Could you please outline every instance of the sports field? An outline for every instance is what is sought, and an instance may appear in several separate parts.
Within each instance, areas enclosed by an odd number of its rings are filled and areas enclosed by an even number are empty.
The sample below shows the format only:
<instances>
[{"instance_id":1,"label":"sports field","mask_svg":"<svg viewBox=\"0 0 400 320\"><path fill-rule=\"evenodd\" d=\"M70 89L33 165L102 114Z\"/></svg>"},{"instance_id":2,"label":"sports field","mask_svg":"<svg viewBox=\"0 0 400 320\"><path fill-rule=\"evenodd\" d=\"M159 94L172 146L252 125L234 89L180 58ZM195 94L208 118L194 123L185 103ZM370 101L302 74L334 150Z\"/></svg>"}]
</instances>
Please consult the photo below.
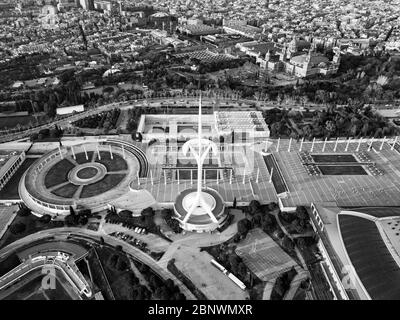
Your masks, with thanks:
<instances>
[{"instance_id":1,"label":"sports field","mask_svg":"<svg viewBox=\"0 0 400 320\"><path fill-rule=\"evenodd\" d=\"M368 174L361 165L350 166L332 165L317 165L318 169L320 170L323 175L366 175Z\"/></svg>"},{"instance_id":2,"label":"sports field","mask_svg":"<svg viewBox=\"0 0 400 320\"><path fill-rule=\"evenodd\" d=\"M358 162L352 154L337 154L339 155L331 154L311 154L311 156L316 163L332 163L351 162L356 162L354 163Z\"/></svg>"}]
</instances>

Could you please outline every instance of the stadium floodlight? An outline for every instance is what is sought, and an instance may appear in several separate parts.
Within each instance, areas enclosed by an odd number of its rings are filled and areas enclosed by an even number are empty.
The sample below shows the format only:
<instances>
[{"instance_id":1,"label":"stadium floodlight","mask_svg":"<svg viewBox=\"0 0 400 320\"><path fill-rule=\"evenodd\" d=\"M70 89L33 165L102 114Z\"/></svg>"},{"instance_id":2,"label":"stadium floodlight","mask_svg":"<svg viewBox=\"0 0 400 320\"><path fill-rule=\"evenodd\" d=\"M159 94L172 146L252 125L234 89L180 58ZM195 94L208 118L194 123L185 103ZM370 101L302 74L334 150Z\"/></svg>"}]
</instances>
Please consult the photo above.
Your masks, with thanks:
<instances>
[{"instance_id":1,"label":"stadium floodlight","mask_svg":"<svg viewBox=\"0 0 400 320\"><path fill-rule=\"evenodd\" d=\"M397 142L398 136L396 136L392 146L391 149L392 150L393 150Z\"/></svg>"},{"instance_id":2,"label":"stadium floodlight","mask_svg":"<svg viewBox=\"0 0 400 320\"><path fill-rule=\"evenodd\" d=\"M125 151L124 146L121 142L122 151L123 155L123 159L127 158L125 156Z\"/></svg>"},{"instance_id":3,"label":"stadium floodlight","mask_svg":"<svg viewBox=\"0 0 400 320\"><path fill-rule=\"evenodd\" d=\"M370 140L370 145L369 143L368 151L372 151L371 150L374 140L373 136Z\"/></svg>"},{"instance_id":4,"label":"stadium floodlight","mask_svg":"<svg viewBox=\"0 0 400 320\"><path fill-rule=\"evenodd\" d=\"M300 153L302 151L302 147L304 142L304 136L301 140L299 151Z\"/></svg>"},{"instance_id":5,"label":"stadium floodlight","mask_svg":"<svg viewBox=\"0 0 400 320\"><path fill-rule=\"evenodd\" d=\"M386 136L385 136L382 141L380 148L380 152L382 150L386 139Z\"/></svg>"},{"instance_id":6,"label":"stadium floodlight","mask_svg":"<svg viewBox=\"0 0 400 320\"><path fill-rule=\"evenodd\" d=\"M76 160L76 157L73 146L71 146L71 148L72 154L74 159Z\"/></svg>"},{"instance_id":7,"label":"stadium floodlight","mask_svg":"<svg viewBox=\"0 0 400 320\"><path fill-rule=\"evenodd\" d=\"M88 160L88 156L87 151L84 143L83 146L84 151L85 155L87 161Z\"/></svg>"},{"instance_id":8,"label":"stadium floodlight","mask_svg":"<svg viewBox=\"0 0 400 320\"><path fill-rule=\"evenodd\" d=\"M327 141L327 136L324 141L323 148L322 147L322 152L326 151L325 150L326 145Z\"/></svg>"},{"instance_id":9,"label":"stadium floodlight","mask_svg":"<svg viewBox=\"0 0 400 320\"><path fill-rule=\"evenodd\" d=\"M97 155L98 155L99 160L101 160L101 157L99 149L99 144L96 144Z\"/></svg>"},{"instance_id":10,"label":"stadium floodlight","mask_svg":"<svg viewBox=\"0 0 400 320\"><path fill-rule=\"evenodd\" d=\"M351 138L349 136L346 146L345 151L348 151L348 149L350 142Z\"/></svg>"},{"instance_id":11,"label":"stadium floodlight","mask_svg":"<svg viewBox=\"0 0 400 320\"><path fill-rule=\"evenodd\" d=\"M339 139L340 138L337 138L335 143L334 150L332 151L336 152Z\"/></svg>"},{"instance_id":12,"label":"stadium floodlight","mask_svg":"<svg viewBox=\"0 0 400 320\"><path fill-rule=\"evenodd\" d=\"M359 139L359 141L356 151L357 153L359 150L363 139L362 138L362 137Z\"/></svg>"},{"instance_id":13,"label":"stadium floodlight","mask_svg":"<svg viewBox=\"0 0 400 320\"><path fill-rule=\"evenodd\" d=\"M111 146L109 143L109 146L110 158L113 159L113 155Z\"/></svg>"}]
</instances>

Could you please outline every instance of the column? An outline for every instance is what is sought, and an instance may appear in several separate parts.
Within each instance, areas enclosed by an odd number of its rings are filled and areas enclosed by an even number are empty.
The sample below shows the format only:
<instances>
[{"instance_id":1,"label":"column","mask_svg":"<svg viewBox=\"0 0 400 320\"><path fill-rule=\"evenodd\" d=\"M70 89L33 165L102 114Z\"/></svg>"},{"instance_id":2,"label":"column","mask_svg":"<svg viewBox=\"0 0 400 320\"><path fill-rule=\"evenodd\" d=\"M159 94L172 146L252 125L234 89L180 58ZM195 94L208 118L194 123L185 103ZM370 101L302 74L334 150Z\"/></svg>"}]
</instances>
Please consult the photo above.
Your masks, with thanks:
<instances>
[{"instance_id":1,"label":"column","mask_svg":"<svg viewBox=\"0 0 400 320\"><path fill-rule=\"evenodd\" d=\"M276 152L279 152L280 138L278 138L278 140L276 148Z\"/></svg>"},{"instance_id":2,"label":"column","mask_svg":"<svg viewBox=\"0 0 400 320\"><path fill-rule=\"evenodd\" d=\"M76 157L73 146L71 146L71 148L72 154L74 159L76 160Z\"/></svg>"},{"instance_id":3,"label":"column","mask_svg":"<svg viewBox=\"0 0 400 320\"><path fill-rule=\"evenodd\" d=\"M397 142L398 136L396 136L392 146L391 149L392 150L394 150L394 148Z\"/></svg>"},{"instance_id":4,"label":"column","mask_svg":"<svg viewBox=\"0 0 400 320\"><path fill-rule=\"evenodd\" d=\"M113 155L111 145L109 145L110 158L113 159Z\"/></svg>"},{"instance_id":5,"label":"column","mask_svg":"<svg viewBox=\"0 0 400 320\"><path fill-rule=\"evenodd\" d=\"M374 140L374 138L371 138L370 141L369 148L368 146L368 151L370 151L372 147Z\"/></svg>"},{"instance_id":6,"label":"column","mask_svg":"<svg viewBox=\"0 0 400 320\"><path fill-rule=\"evenodd\" d=\"M99 146L100 145L96 144L96 148L99 161L100 159L101 161L101 156L99 150Z\"/></svg>"},{"instance_id":7,"label":"column","mask_svg":"<svg viewBox=\"0 0 400 320\"><path fill-rule=\"evenodd\" d=\"M326 151L325 150L326 145L327 141L327 136L324 141L323 148L322 147L322 152Z\"/></svg>"},{"instance_id":8,"label":"column","mask_svg":"<svg viewBox=\"0 0 400 320\"><path fill-rule=\"evenodd\" d=\"M334 150L332 151L336 152L337 147L339 138L337 138L335 143Z\"/></svg>"},{"instance_id":9,"label":"column","mask_svg":"<svg viewBox=\"0 0 400 320\"><path fill-rule=\"evenodd\" d=\"M386 139L386 136L385 136L382 141L380 148L380 152L382 150Z\"/></svg>"},{"instance_id":10,"label":"column","mask_svg":"<svg viewBox=\"0 0 400 320\"><path fill-rule=\"evenodd\" d=\"M59 149L61 159L63 159L63 156L61 146L58 147Z\"/></svg>"},{"instance_id":11,"label":"column","mask_svg":"<svg viewBox=\"0 0 400 320\"><path fill-rule=\"evenodd\" d=\"M87 161L88 160L88 156L87 151L84 143L83 146L84 151L85 155Z\"/></svg>"},{"instance_id":12,"label":"column","mask_svg":"<svg viewBox=\"0 0 400 320\"><path fill-rule=\"evenodd\" d=\"M359 150L362 142L362 138L360 138L359 141L356 151L357 153Z\"/></svg>"},{"instance_id":13,"label":"column","mask_svg":"<svg viewBox=\"0 0 400 320\"><path fill-rule=\"evenodd\" d=\"M304 136L301 140L299 151L300 153L302 151L302 147L304 142Z\"/></svg>"},{"instance_id":14,"label":"column","mask_svg":"<svg viewBox=\"0 0 400 320\"><path fill-rule=\"evenodd\" d=\"M312 144L310 152L313 152L315 142L315 138L314 136L312 143Z\"/></svg>"},{"instance_id":15,"label":"column","mask_svg":"<svg viewBox=\"0 0 400 320\"><path fill-rule=\"evenodd\" d=\"M346 146L345 151L348 151L348 149L351 138L348 138L348 140Z\"/></svg>"},{"instance_id":16,"label":"column","mask_svg":"<svg viewBox=\"0 0 400 320\"><path fill-rule=\"evenodd\" d=\"M291 145L292 141L292 139L291 137L289 141L288 152L290 152Z\"/></svg>"}]
</instances>

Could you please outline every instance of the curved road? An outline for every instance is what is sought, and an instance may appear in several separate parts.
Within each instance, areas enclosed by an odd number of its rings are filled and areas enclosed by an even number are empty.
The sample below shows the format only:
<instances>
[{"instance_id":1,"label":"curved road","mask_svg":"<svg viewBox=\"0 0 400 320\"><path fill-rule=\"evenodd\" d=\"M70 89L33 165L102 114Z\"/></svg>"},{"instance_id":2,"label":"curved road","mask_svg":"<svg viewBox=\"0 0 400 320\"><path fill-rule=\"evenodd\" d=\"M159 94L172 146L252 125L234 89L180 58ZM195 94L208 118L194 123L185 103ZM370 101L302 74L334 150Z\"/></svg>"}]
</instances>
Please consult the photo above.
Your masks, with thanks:
<instances>
[{"instance_id":1,"label":"curved road","mask_svg":"<svg viewBox=\"0 0 400 320\"><path fill-rule=\"evenodd\" d=\"M195 300L195 298L191 292L170 272L166 268L162 268L155 260L137 248L123 241L108 235L85 229L72 227L70 228L57 228L41 231L27 236L12 243L0 250L0 259L13 252L16 252L20 247L25 246L34 241L51 237L63 238L61 237L76 236L85 238L89 241L92 240L99 241L102 236L105 242L113 246L121 245L125 253L131 256L135 259L147 265L164 279L172 279L176 285L177 284L181 291L187 298L189 300Z\"/></svg>"}]
</instances>

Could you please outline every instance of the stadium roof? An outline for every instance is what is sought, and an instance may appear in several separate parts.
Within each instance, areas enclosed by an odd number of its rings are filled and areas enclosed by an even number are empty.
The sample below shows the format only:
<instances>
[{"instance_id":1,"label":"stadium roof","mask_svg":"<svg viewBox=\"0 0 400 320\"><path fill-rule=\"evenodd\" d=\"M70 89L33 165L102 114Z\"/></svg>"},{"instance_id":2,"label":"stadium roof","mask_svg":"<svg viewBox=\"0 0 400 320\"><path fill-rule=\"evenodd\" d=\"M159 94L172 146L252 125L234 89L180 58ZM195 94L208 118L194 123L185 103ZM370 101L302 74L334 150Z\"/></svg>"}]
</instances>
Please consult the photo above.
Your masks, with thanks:
<instances>
[{"instance_id":1,"label":"stadium roof","mask_svg":"<svg viewBox=\"0 0 400 320\"><path fill-rule=\"evenodd\" d=\"M381 218L390 217L400 216L400 207L363 207L359 208L353 208L350 210L355 211L367 214L377 218Z\"/></svg>"},{"instance_id":2,"label":"stadium roof","mask_svg":"<svg viewBox=\"0 0 400 320\"><path fill-rule=\"evenodd\" d=\"M340 231L342 236L344 246L353 266L370 297L375 300L387 300L385 299L395 300L400 299L400 269L386 245L374 221L359 216L344 214L339 214L338 218Z\"/></svg>"}]
</instances>

